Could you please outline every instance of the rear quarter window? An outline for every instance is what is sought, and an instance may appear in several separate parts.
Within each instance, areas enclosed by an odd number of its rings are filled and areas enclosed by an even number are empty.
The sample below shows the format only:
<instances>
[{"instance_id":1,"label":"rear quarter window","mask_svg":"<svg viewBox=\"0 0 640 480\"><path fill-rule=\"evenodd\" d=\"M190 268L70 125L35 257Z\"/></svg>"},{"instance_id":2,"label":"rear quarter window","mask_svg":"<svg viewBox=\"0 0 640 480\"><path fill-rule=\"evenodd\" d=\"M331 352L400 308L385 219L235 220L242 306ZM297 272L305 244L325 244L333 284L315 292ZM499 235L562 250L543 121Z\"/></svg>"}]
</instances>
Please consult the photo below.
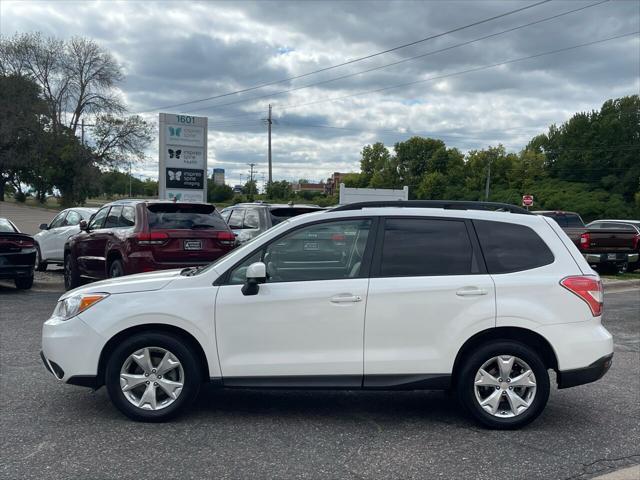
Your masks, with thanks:
<instances>
[{"instance_id":1,"label":"rear quarter window","mask_svg":"<svg viewBox=\"0 0 640 480\"><path fill-rule=\"evenodd\" d=\"M526 226L502 222L475 220L473 221L485 259L489 273L494 274L517 272L536 268L553 263L554 259L553 253L533 229Z\"/></svg>"}]
</instances>

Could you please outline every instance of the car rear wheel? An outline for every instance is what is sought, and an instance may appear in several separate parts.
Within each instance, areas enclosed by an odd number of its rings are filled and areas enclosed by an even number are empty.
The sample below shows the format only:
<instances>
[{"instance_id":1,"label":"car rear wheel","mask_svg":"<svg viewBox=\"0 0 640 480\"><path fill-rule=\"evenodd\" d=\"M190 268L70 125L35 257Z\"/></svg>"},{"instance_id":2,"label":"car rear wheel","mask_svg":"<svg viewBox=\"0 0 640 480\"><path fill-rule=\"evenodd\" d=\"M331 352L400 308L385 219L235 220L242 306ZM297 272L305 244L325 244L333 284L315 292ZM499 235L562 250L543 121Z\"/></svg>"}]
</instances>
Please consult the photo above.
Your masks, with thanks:
<instances>
[{"instance_id":1,"label":"car rear wheel","mask_svg":"<svg viewBox=\"0 0 640 480\"><path fill-rule=\"evenodd\" d=\"M133 420L151 422L160 422L173 418L190 405L197 396L202 382L202 375L200 365L187 343L180 339L162 332L143 332L127 339L118 345L108 360L105 376L105 382L110 397L115 406L124 414Z\"/></svg>"},{"instance_id":2,"label":"car rear wheel","mask_svg":"<svg viewBox=\"0 0 640 480\"><path fill-rule=\"evenodd\" d=\"M109 266L109 278L115 278L120 277L124 275L124 269L122 261L118 259L116 259L111 262Z\"/></svg>"},{"instance_id":3,"label":"car rear wheel","mask_svg":"<svg viewBox=\"0 0 640 480\"><path fill-rule=\"evenodd\" d=\"M485 344L478 348L465 359L457 379L457 391L459 399L468 412L482 425L495 429L516 429L528 424L540 415L546 406L550 389L549 375L545 366L539 355L522 343L504 340Z\"/></svg>"},{"instance_id":4,"label":"car rear wheel","mask_svg":"<svg viewBox=\"0 0 640 480\"><path fill-rule=\"evenodd\" d=\"M73 257L72 253L67 253L64 257L64 279L65 289L68 290L74 289L80 285L80 277L77 266Z\"/></svg>"},{"instance_id":5,"label":"car rear wheel","mask_svg":"<svg viewBox=\"0 0 640 480\"><path fill-rule=\"evenodd\" d=\"M31 288L33 284L34 278L33 276L28 276L30 277L25 277L15 278L15 284L17 289L25 290Z\"/></svg>"},{"instance_id":6,"label":"car rear wheel","mask_svg":"<svg viewBox=\"0 0 640 480\"><path fill-rule=\"evenodd\" d=\"M46 271L48 266L47 262L42 260L41 252L40 248L38 244L36 244L36 270L39 271Z\"/></svg>"}]
</instances>

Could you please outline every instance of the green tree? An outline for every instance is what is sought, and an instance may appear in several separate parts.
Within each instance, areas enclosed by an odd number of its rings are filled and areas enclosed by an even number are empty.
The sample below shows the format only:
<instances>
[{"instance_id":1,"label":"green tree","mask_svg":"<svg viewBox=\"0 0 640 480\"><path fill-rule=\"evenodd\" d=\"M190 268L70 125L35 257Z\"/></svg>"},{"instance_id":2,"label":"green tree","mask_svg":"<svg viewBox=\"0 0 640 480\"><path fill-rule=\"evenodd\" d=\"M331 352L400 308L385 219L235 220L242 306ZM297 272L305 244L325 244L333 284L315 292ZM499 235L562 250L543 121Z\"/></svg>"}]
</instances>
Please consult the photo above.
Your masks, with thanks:
<instances>
[{"instance_id":1,"label":"green tree","mask_svg":"<svg viewBox=\"0 0 640 480\"><path fill-rule=\"evenodd\" d=\"M267 183L266 190L266 195L268 199L279 200L289 200L292 196L292 188L290 183L284 180L279 181L274 181Z\"/></svg>"}]
</instances>

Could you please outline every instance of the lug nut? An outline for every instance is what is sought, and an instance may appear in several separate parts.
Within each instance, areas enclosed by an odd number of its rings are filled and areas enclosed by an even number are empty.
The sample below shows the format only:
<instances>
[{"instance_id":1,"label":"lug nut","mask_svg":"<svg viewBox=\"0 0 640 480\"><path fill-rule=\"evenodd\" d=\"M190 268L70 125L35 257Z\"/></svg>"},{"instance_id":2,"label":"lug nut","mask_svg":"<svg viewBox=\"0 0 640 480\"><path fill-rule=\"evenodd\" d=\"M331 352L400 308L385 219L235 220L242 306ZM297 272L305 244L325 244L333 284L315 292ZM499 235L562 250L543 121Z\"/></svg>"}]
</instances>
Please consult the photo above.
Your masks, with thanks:
<instances>
[{"instance_id":1,"label":"lug nut","mask_svg":"<svg viewBox=\"0 0 640 480\"><path fill-rule=\"evenodd\" d=\"M498 378L498 382L503 382L502 378Z\"/></svg>"},{"instance_id":2,"label":"lug nut","mask_svg":"<svg viewBox=\"0 0 640 480\"><path fill-rule=\"evenodd\" d=\"M162 378L162 375L158 375L157 378L160 379Z\"/></svg>"},{"instance_id":3,"label":"lug nut","mask_svg":"<svg viewBox=\"0 0 640 480\"><path fill-rule=\"evenodd\" d=\"M156 369L152 369L152 373L156 373Z\"/></svg>"},{"instance_id":4,"label":"lug nut","mask_svg":"<svg viewBox=\"0 0 640 480\"><path fill-rule=\"evenodd\" d=\"M501 388L498 386L495 387L497 391L498 390Z\"/></svg>"},{"instance_id":5,"label":"lug nut","mask_svg":"<svg viewBox=\"0 0 640 480\"><path fill-rule=\"evenodd\" d=\"M507 380L507 383L510 383L511 379L509 377Z\"/></svg>"},{"instance_id":6,"label":"lug nut","mask_svg":"<svg viewBox=\"0 0 640 480\"><path fill-rule=\"evenodd\" d=\"M158 386L158 383L156 382L154 382L154 386Z\"/></svg>"},{"instance_id":7,"label":"lug nut","mask_svg":"<svg viewBox=\"0 0 640 480\"><path fill-rule=\"evenodd\" d=\"M513 390L513 387L511 386L509 386L509 390Z\"/></svg>"},{"instance_id":8,"label":"lug nut","mask_svg":"<svg viewBox=\"0 0 640 480\"><path fill-rule=\"evenodd\" d=\"M144 374L146 378L147 377L150 375L147 373Z\"/></svg>"},{"instance_id":9,"label":"lug nut","mask_svg":"<svg viewBox=\"0 0 640 480\"><path fill-rule=\"evenodd\" d=\"M148 381L144 382L148 385L151 383Z\"/></svg>"}]
</instances>

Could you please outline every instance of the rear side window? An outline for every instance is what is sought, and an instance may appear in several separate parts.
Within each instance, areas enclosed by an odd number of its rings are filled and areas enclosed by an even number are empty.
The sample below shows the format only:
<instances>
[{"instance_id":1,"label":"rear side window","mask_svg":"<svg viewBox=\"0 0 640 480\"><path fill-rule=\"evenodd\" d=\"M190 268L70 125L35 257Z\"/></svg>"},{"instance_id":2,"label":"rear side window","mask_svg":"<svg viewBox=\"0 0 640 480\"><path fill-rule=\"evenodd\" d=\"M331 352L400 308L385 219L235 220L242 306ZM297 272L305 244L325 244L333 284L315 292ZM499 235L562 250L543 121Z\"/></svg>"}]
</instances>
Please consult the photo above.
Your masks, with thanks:
<instances>
[{"instance_id":1,"label":"rear side window","mask_svg":"<svg viewBox=\"0 0 640 480\"><path fill-rule=\"evenodd\" d=\"M228 227L213 205L201 204L161 203L156 204L150 204L147 208L149 229L207 229L228 230Z\"/></svg>"},{"instance_id":2,"label":"rear side window","mask_svg":"<svg viewBox=\"0 0 640 480\"><path fill-rule=\"evenodd\" d=\"M489 273L493 274L508 273L532 269L553 263L554 257L551 251L541 238L530 228L526 226L501 222L473 220L485 259Z\"/></svg>"},{"instance_id":3,"label":"rear side window","mask_svg":"<svg viewBox=\"0 0 640 480\"><path fill-rule=\"evenodd\" d=\"M134 207L130 206L124 206L122 212L120 222L120 226L125 227L129 227L134 226L135 222L135 211Z\"/></svg>"},{"instance_id":4,"label":"rear side window","mask_svg":"<svg viewBox=\"0 0 640 480\"><path fill-rule=\"evenodd\" d=\"M243 221L245 210L243 209L236 209L232 211L230 216L228 220L229 227L233 229L243 229Z\"/></svg>"},{"instance_id":5,"label":"rear side window","mask_svg":"<svg viewBox=\"0 0 640 480\"><path fill-rule=\"evenodd\" d=\"M114 228L119 226L119 220L122 210L123 206L114 206L110 210L104 225L104 228Z\"/></svg>"},{"instance_id":6,"label":"rear side window","mask_svg":"<svg viewBox=\"0 0 640 480\"><path fill-rule=\"evenodd\" d=\"M474 255L471 241L464 221L431 219L404 218L400 219L386 219L385 224L380 277L413 276L464 275L479 273L478 260Z\"/></svg>"},{"instance_id":7,"label":"rear side window","mask_svg":"<svg viewBox=\"0 0 640 480\"><path fill-rule=\"evenodd\" d=\"M247 209L245 214L244 221L244 228L251 229L259 228L259 212L255 209Z\"/></svg>"}]
</instances>

